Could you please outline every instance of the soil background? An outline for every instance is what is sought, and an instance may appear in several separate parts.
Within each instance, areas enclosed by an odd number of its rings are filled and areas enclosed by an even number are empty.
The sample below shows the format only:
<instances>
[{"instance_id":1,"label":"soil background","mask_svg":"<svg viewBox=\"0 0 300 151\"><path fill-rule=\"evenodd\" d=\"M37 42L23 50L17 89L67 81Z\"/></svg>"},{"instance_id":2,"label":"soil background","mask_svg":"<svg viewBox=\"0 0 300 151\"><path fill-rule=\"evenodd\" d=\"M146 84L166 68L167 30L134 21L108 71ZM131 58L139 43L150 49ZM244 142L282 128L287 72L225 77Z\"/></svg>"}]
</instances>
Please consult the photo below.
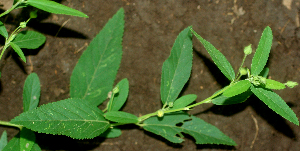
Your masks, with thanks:
<instances>
[{"instance_id":1,"label":"soil background","mask_svg":"<svg viewBox=\"0 0 300 151\"><path fill-rule=\"evenodd\" d=\"M105 24L122 6L125 11L125 30L123 40L123 57L116 81L117 82L123 78L128 78L130 85L129 99L122 110L139 116L161 109L160 92L160 80L162 64L168 57L173 44L178 34L185 28L191 25L196 31L225 55L236 71L241 63L243 56L243 48L251 43L256 50L262 31L266 26L270 26L273 32L273 44L267 66L271 69L268 77L283 82L290 80L300 82L300 42L299 14L300 6L300 0L166 0L59 0L60 3L86 13L90 18L82 18L63 15L57 15L39 11L38 18L30 21L27 29L42 32L47 38L46 43L37 50L24 50L27 58L27 63L23 63L15 53L9 53L7 58L3 59L1 66L0 113L0 120L9 121L22 112L22 96L24 81L31 72L37 73L41 82L41 92L40 105L65 99L69 97L69 90L70 76L77 61L86 47ZM238 145L234 147L219 145L196 145L192 137L187 136L182 144L173 144L161 137L147 132L136 126L131 125L122 127L122 134L119 138L109 139L97 138L90 140L74 140L67 137L42 134L37 134L37 141L43 150L59 150L130 151L140 150L149 151L164 151L179 150L192 151L196 150L213 151L221 150L256 151L300 151L300 128L276 114L257 98L252 96L245 102L237 105L219 106L207 104L196 107L190 113L217 127L224 133L236 141ZM214 64L203 46L194 37L193 41L194 51L192 75L182 94L194 94L198 96L197 102L208 97L228 83L226 79ZM288 88L277 92L288 104L300 118L300 86L292 89ZM28 19L28 12L33 8L17 9L1 19L11 33L20 22ZM0 127L0 133L6 130L10 139L17 134L18 130L7 127ZM1 0L0 12L10 8L13 0ZM250 67L252 55L245 62L246 67ZM257 121L258 130L257 132L255 121ZM2 37L1 44L5 41Z\"/></svg>"}]
</instances>

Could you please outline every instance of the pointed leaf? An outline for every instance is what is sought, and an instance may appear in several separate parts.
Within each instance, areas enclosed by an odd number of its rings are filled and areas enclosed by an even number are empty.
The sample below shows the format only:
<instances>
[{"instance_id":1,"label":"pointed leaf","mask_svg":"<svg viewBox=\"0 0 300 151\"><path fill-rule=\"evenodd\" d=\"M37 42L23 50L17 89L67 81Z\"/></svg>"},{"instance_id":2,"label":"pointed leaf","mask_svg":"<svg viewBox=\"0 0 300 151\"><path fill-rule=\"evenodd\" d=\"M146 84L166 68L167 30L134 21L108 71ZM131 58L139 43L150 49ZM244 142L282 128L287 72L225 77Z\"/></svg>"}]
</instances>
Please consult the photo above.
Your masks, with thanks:
<instances>
[{"instance_id":1,"label":"pointed leaf","mask_svg":"<svg viewBox=\"0 0 300 151\"><path fill-rule=\"evenodd\" d=\"M192 120L186 122L185 121L181 127L183 130L183 132L188 134L194 137L196 141L196 144L221 144L235 146L237 145L234 141L219 130L219 129L212 125L208 123L207 123L201 119L194 116L192 116Z\"/></svg>"},{"instance_id":2,"label":"pointed leaf","mask_svg":"<svg viewBox=\"0 0 300 151\"><path fill-rule=\"evenodd\" d=\"M277 90L284 89L286 88L284 84L274 80L268 79L266 79L266 81L265 88L269 89L273 89Z\"/></svg>"},{"instance_id":3,"label":"pointed leaf","mask_svg":"<svg viewBox=\"0 0 300 151\"><path fill-rule=\"evenodd\" d=\"M2 151L20 151L20 133L19 133L15 136L14 136L4 148Z\"/></svg>"},{"instance_id":4,"label":"pointed leaf","mask_svg":"<svg viewBox=\"0 0 300 151\"><path fill-rule=\"evenodd\" d=\"M27 0L26 3L34 7L38 8L47 12L53 13L56 14L62 14L75 16L88 18L89 17L85 14L79 11L68 7L50 0Z\"/></svg>"},{"instance_id":5,"label":"pointed leaf","mask_svg":"<svg viewBox=\"0 0 300 151\"><path fill-rule=\"evenodd\" d=\"M223 95L227 97L232 97L242 93L248 90L251 85L251 83L247 80L243 80L239 81L235 83L223 92Z\"/></svg>"},{"instance_id":6,"label":"pointed leaf","mask_svg":"<svg viewBox=\"0 0 300 151\"><path fill-rule=\"evenodd\" d=\"M272 91L264 88L253 86L251 86L251 91L261 100L271 109L286 119L295 124L299 126L299 122L298 119L293 111L286 103L281 97Z\"/></svg>"},{"instance_id":7,"label":"pointed leaf","mask_svg":"<svg viewBox=\"0 0 300 151\"><path fill-rule=\"evenodd\" d=\"M72 99L68 99L44 105L41 106L36 109L25 112L14 118L11 123L22 125L30 129L41 133L45 133L63 135L69 136L76 139L80 139L93 138L100 135L102 133L108 128L110 124L105 119L101 110L100 110L95 106L88 105L85 100L74 98L70 98Z\"/></svg>"},{"instance_id":8,"label":"pointed leaf","mask_svg":"<svg viewBox=\"0 0 300 151\"><path fill-rule=\"evenodd\" d=\"M138 121L138 117L132 114L126 112L120 111L110 111L112 112L108 112L104 114L104 117L109 120L114 122L123 123L137 123Z\"/></svg>"},{"instance_id":9,"label":"pointed leaf","mask_svg":"<svg viewBox=\"0 0 300 151\"><path fill-rule=\"evenodd\" d=\"M26 79L24 86L23 93L23 108L24 112L34 109L38 106L40 95L40 83L39 78L36 73L31 73Z\"/></svg>"},{"instance_id":10,"label":"pointed leaf","mask_svg":"<svg viewBox=\"0 0 300 151\"><path fill-rule=\"evenodd\" d=\"M199 35L191 28L192 29L190 29L199 41L203 44L205 48L208 52L210 55L212 59L216 65L225 76L231 81L235 79L235 74L233 69L231 65L223 54L218 50L210 43L204 39Z\"/></svg>"},{"instance_id":11,"label":"pointed leaf","mask_svg":"<svg viewBox=\"0 0 300 151\"><path fill-rule=\"evenodd\" d=\"M10 42L11 47L12 47L22 60L26 63L26 59L24 54L22 50L21 50L19 46L12 42Z\"/></svg>"},{"instance_id":12,"label":"pointed leaf","mask_svg":"<svg viewBox=\"0 0 300 151\"><path fill-rule=\"evenodd\" d=\"M4 131L1 136L0 141L0 151L4 150L3 149L7 144L7 133L8 132Z\"/></svg>"},{"instance_id":13,"label":"pointed leaf","mask_svg":"<svg viewBox=\"0 0 300 151\"><path fill-rule=\"evenodd\" d=\"M173 106L172 109L177 109L185 107L193 102L197 99L197 95L193 94L190 94L183 96L176 100L175 101Z\"/></svg>"},{"instance_id":14,"label":"pointed leaf","mask_svg":"<svg viewBox=\"0 0 300 151\"><path fill-rule=\"evenodd\" d=\"M110 138L114 138L119 137L122 133L120 129L118 128L117 128L113 127L115 128L110 128L100 135L99 136L99 137Z\"/></svg>"},{"instance_id":15,"label":"pointed leaf","mask_svg":"<svg viewBox=\"0 0 300 151\"><path fill-rule=\"evenodd\" d=\"M3 37L8 38L8 34L6 28L2 22L0 20L0 33Z\"/></svg>"},{"instance_id":16,"label":"pointed leaf","mask_svg":"<svg viewBox=\"0 0 300 151\"><path fill-rule=\"evenodd\" d=\"M115 86L119 88L119 92L117 94L116 93L112 102L109 102L108 111L108 112L112 111L116 111L120 110L126 101L128 96L129 90L129 83L127 79L126 78L122 80Z\"/></svg>"},{"instance_id":17,"label":"pointed leaf","mask_svg":"<svg viewBox=\"0 0 300 151\"><path fill-rule=\"evenodd\" d=\"M122 53L122 38L124 30L124 10L120 9L108 22L105 26L100 32L93 40L88 47L87 50L83 53L74 69L71 77L70 96L73 98L82 98L94 105L98 105L102 103L107 97L108 92L111 90L121 61Z\"/></svg>"},{"instance_id":18,"label":"pointed leaf","mask_svg":"<svg viewBox=\"0 0 300 151\"><path fill-rule=\"evenodd\" d=\"M34 132L28 129L24 128L22 128L22 130L20 132L20 150L23 151L31 151L32 148L35 142L35 136Z\"/></svg>"},{"instance_id":19,"label":"pointed leaf","mask_svg":"<svg viewBox=\"0 0 300 151\"><path fill-rule=\"evenodd\" d=\"M35 49L39 47L46 42L46 37L40 33L35 31L22 31L17 35L13 41L13 42L21 48L31 49Z\"/></svg>"},{"instance_id":20,"label":"pointed leaf","mask_svg":"<svg viewBox=\"0 0 300 151\"><path fill-rule=\"evenodd\" d=\"M266 67L260 72L259 76L261 76L267 78L267 77L269 73L269 69L270 68Z\"/></svg>"},{"instance_id":21,"label":"pointed leaf","mask_svg":"<svg viewBox=\"0 0 300 151\"><path fill-rule=\"evenodd\" d=\"M32 151L42 151L38 144L36 143L35 142L31 150Z\"/></svg>"},{"instance_id":22,"label":"pointed leaf","mask_svg":"<svg viewBox=\"0 0 300 151\"><path fill-rule=\"evenodd\" d=\"M264 68L267 62L271 48L272 44L272 41L273 37L271 28L268 25L264 30L261 37L258 47L256 51L252 60L251 69L251 74L255 76L260 74L260 73Z\"/></svg>"},{"instance_id":23,"label":"pointed leaf","mask_svg":"<svg viewBox=\"0 0 300 151\"><path fill-rule=\"evenodd\" d=\"M247 91L232 97L227 97L223 95L218 96L213 99L212 98L212 103L216 105L228 105L241 103L245 101L253 94L251 90L249 88Z\"/></svg>"},{"instance_id":24,"label":"pointed leaf","mask_svg":"<svg viewBox=\"0 0 300 151\"><path fill-rule=\"evenodd\" d=\"M168 59L163 63L161 81L161 98L163 105L167 102L173 102L178 96L185 84L188 80L190 76L191 72L192 64L192 46L191 33L189 29L191 27L187 27L189 28L184 29L178 36L175 42L171 51L171 53Z\"/></svg>"}]
</instances>

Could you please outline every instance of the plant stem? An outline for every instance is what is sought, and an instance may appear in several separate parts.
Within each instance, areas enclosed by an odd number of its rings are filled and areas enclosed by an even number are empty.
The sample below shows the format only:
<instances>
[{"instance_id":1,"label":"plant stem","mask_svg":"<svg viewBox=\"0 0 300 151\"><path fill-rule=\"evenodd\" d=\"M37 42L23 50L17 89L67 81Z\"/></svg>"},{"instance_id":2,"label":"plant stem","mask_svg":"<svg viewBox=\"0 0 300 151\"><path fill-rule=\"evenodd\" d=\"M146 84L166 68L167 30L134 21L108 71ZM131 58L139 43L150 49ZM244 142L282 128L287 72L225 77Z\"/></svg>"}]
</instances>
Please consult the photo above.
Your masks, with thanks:
<instances>
[{"instance_id":1,"label":"plant stem","mask_svg":"<svg viewBox=\"0 0 300 151\"><path fill-rule=\"evenodd\" d=\"M12 6L12 7L1 14L0 13L0 17L1 17L7 14L17 7L17 6L25 1L26 0L20 0L16 3Z\"/></svg>"},{"instance_id":2,"label":"plant stem","mask_svg":"<svg viewBox=\"0 0 300 151\"><path fill-rule=\"evenodd\" d=\"M245 54L240 67L239 66L238 72L234 81L238 80L240 78L239 74L240 76L240 71L244 63L247 56L246 54Z\"/></svg>"},{"instance_id":3,"label":"plant stem","mask_svg":"<svg viewBox=\"0 0 300 151\"><path fill-rule=\"evenodd\" d=\"M14 127L18 127L16 128L22 129L23 126L15 124L9 123L11 122L4 121L0 121L0 125L9 126Z\"/></svg>"}]
</instances>

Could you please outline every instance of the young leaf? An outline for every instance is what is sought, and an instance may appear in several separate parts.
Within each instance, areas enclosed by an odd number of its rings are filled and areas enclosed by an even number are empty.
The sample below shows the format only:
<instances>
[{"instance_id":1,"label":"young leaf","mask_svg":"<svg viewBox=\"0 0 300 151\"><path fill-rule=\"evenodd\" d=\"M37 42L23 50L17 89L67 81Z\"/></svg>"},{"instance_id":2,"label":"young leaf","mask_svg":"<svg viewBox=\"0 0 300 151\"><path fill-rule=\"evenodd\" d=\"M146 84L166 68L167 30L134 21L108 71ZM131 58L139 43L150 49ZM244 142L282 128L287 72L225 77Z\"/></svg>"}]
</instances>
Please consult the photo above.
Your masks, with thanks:
<instances>
[{"instance_id":1,"label":"young leaf","mask_svg":"<svg viewBox=\"0 0 300 151\"><path fill-rule=\"evenodd\" d=\"M260 72L259 76L261 76L267 78L267 77L269 73L269 69L270 68L266 67Z\"/></svg>"},{"instance_id":2,"label":"young leaf","mask_svg":"<svg viewBox=\"0 0 300 151\"><path fill-rule=\"evenodd\" d=\"M188 134L194 137L196 141L196 144L221 144L235 146L237 145L234 141L219 130L219 129L212 125L208 123L207 123L201 119L194 116L190 116L192 117L192 120L186 122L185 121L181 127L183 130L183 132Z\"/></svg>"},{"instance_id":3,"label":"young leaf","mask_svg":"<svg viewBox=\"0 0 300 151\"><path fill-rule=\"evenodd\" d=\"M126 112L120 111L110 111L112 112L108 112L104 114L104 117L109 120L114 122L123 123L137 123L138 121L138 117L132 114Z\"/></svg>"},{"instance_id":4,"label":"young leaf","mask_svg":"<svg viewBox=\"0 0 300 151\"><path fill-rule=\"evenodd\" d=\"M123 105L126 101L128 96L129 88L129 83L127 79L126 78L122 80L115 86L119 88L119 92L117 94L116 93L112 102L109 102L108 110L107 110L108 112L112 111L116 111L120 110Z\"/></svg>"},{"instance_id":5,"label":"young leaf","mask_svg":"<svg viewBox=\"0 0 300 151\"><path fill-rule=\"evenodd\" d=\"M20 151L20 133L17 134L17 135L13 137L3 149L2 151Z\"/></svg>"},{"instance_id":6,"label":"young leaf","mask_svg":"<svg viewBox=\"0 0 300 151\"><path fill-rule=\"evenodd\" d=\"M284 84L274 80L268 79L266 79L266 81L265 88L269 89L273 89L277 90L284 89L286 88Z\"/></svg>"},{"instance_id":7,"label":"young leaf","mask_svg":"<svg viewBox=\"0 0 300 151\"><path fill-rule=\"evenodd\" d=\"M181 112L181 113L166 114L163 118L152 117L144 121L143 126L144 129L151 132L161 136L170 141L174 143L181 143L183 140L183 136L181 133L183 132L192 136L195 138L197 144L219 144L232 145L236 145L236 143L223 133L215 127L214 126L207 123L200 119L193 116L191 118L188 114ZM184 124L181 126L175 126L178 124ZM180 137L176 136L179 135Z\"/></svg>"},{"instance_id":8,"label":"young leaf","mask_svg":"<svg viewBox=\"0 0 300 151\"><path fill-rule=\"evenodd\" d=\"M177 109L185 107L195 101L197 97L197 95L193 94L190 94L183 96L176 100L175 101L173 106L172 109Z\"/></svg>"},{"instance_id":9,"label":"young leaf","mask_svg":"<svg viewBox=\"0 0 300 151\"><path fill-rule=\"evenodd\" d=\"M38 77L36 73L31 73L26 79L24 86L23 93L23 108L24 112L34 109L38 106L40 95L40 82Z\"/></svg>"},{"instance_id":10,"label":"young leaf","mask_svg":"<svg viewBox=\"0 0 300 151\"><path fill-rule=\"evenodd\" d=\"M20 150L23 151L31 151L32 148L35 142L35 136L34 132L28 129L24 128L22 128L22 130L20 132Z\"/></svg>"},{"instance_id":11,"label":"young leaf","mask_svg":"<svg viewBox=\"0 0 300 151\"><path fill-rule=\"evenodd\" d=\"M110 138L114 138L119 137L122 133L120 129L118 128L117 128L113 127L115 128L110 128L100 135L99 136L99 137Z\"/></svg>"},{"instance_id":12,"label":"young leaf","mask_svg":"<svg viewBox=\"0 0 300 151\"><path fill-rule=\"evenodd\" d=\"M6 29L3 23L0 21L0 33L3 37L8 38L8 34Z\"/></svg>"},{"instance_id":13,"label":"young leaf","mask_svg":"<svg viewBox=\"0 0 300 151\"><path fill-rule=\"evenodd\" d=\"M223 95L220 95L216 97L213 100L212 98L212 103L216 105L228 105L241 103L245 101L253 94L251 90L249 88L247 91L232 97L227 97Z\"/></svg>"},{"instance_id":14,"label":"young leaf","mask_svg":"<svg viewBox=\"0 0 300 151\"><path fill-rule=\"evenodd\" d=\"M71 138L80 139L93 138L100 135L102 133L110 126L109 122L105 120L103 116L103 112L96 107L89 104L84 100L76 98L68 99L44 105L41 106L36 109L25 112L14 118L11 123L22 125L30 129L41 133L45 133L63 135L70 136Z\"/></svg>"},{"instance_id":15,"label":"young leaf","mask_svg":"<svg viewBox=\"0 0 300 151\"><path fill-rule=\"evenodd\" d=\"M122 38L124 30L124 10L121 8L108 22L105 26L100 32L93 40L90 44L85 52L81 56L77 64L74 69L71 77L70 96L73 98L82 98L94 105L98 105L102 103L107 97L108 92L111 90L121 61L122 53Z\"/></svg>"},{"instance_id":16,"label":"young leaf","mask_svg":"<svg viewBox=\"0 0 300 151\"><path fill-rule=\"evenodd\" d=\"M89 17L85 14L79 11L68 7L50 0L27 0L26 3L34 7L38 8L47 12L53 13L56 14L62 14L75 16L88 18Z\"/></svg>"},{"instance_id":17,"label":"young leaf","mask_svg":"<svg viewBox=\"0 0 300 151\"><path fill-rule=\"evenodd\" d=\"M271 29L268 25L264 30L263 32L257 49L252 60L251 69L251 74L255 76L259 75L261 71L262 71L266 64L268 59L272 44L272 38L273 40L272 31Z\"/></svg>"},{"instance_id":18,"label":"young leaf","mask_svg":"<svg viewBox=\"0 0 300 151\"><path fill-rule=\"evenodd\" d=\"M45 43L46 37L40 33L39 32L31 31L22 31L17 35L13 41L13 42L21 48L31 49L35 49L39 47L43 44Z\"/></svg>"},{"instance_id":19,"label":"young leaf","mask_svg":"<svg viewBox=\"0 0 300 151\"><path fill-rule=\"evenodd\" d=\"M253 93L261 100L271 109L277 113L291 122L299 126L299 122L298 119L293 111L286 103L281 97L272 91L264 88L253 86L250 87L250 88Z\"/></svg>"},{"instance_id":20,"label":"young leaf","mask_svg":"<svg viewBox=\"0 0 300 151\"><path fill-rule=\"evenodd\" d=\"M11 47L12 47L22 60L26 63L26 59L24 54L20 48L19 46L12 42L10 42Z\"/></svg>"},{"instance_id":21,"label":"young leaf","mask_svg":"<svg viewBox=\"0 0 300 151\"><path fill-rule=\"evenodd\" d=\"M169 58L163 63L161 81L161 99L163 104L167 103L168 102L173 102L178 96L185 84L188 80L190 76L191 72L192 64L192 42L191 37L192 37L191 33L189 29L191 27L188 27L181 32L176 39L170 54Z\"/></svg>"},{"instance_id":22,"label":"young leaf","mask_svg":"<svg viewBox=\"0 0 300 151\"><path fill-rule=\"evenodd\" d=\"M192 29L190 29L199 41L203 44L205 48L208 52L210 55L212 59L216 65L225 76L231 81L235 79L235 74L233 69L231 65L222 53L218 50L210 43L204 39L199 35L191 28Z\"/></svg>"},{"instance_id":23,"label":"young leaf","mask_svg":"<svg viewBox=\"0 0 300 151\"><path fill-rule=\"evenodd\" d=\"M251 85L251 83L247 80L243 80L239 81L235 83L223 92L223 95L227 97L232 97L242 93L248 90Z\"/></svg>"},{"instance_id":24,"label":"young leaf","mask_svg":"<svg viewBox=\"0 0 300 151\"><path fill-rule=\"evenodd\" d=\"M0 151L4 150L3 149L7 144L7 133L8 132L4 131L1 136L0 141Z\"/></svg>"}]
</instances>

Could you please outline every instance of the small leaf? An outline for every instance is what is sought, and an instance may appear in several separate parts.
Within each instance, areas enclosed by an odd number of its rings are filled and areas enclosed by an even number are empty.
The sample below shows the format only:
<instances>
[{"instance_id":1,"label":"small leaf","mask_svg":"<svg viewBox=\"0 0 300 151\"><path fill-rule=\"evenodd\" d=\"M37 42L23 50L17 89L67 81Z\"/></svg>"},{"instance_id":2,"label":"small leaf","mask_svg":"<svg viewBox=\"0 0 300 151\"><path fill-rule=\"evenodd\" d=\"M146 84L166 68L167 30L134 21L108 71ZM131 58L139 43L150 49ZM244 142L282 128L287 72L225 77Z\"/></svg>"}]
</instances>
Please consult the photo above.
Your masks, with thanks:
<instances>
[{"instance_id":1,"label":"small leaf","mask_svg":"<svg viewBox=\"0 0 300 151\"><path fill-rule=\"evenodd\" d=\"M31 49L35 49L39 47L43 44L45 43L46 37L40 33L39 32L31 31L23 31L19 33L13 41L16 44L21 48Z\"/></svg>"},{"instance_id":2,"label":"small leaf","mask_svg":"<svg viewBox=\"0 0 300 151\"><path fill-rule=\"evenodd\" d=\"M86 51L84 51L74 69L71 77L70 92L70 96L73 98L81 98L86 100L92 104L97 106L103 102L107 97L108 92L112 90L113 85L117 72L119 68L122 56L122 38L124 30L124 10L121 8L108 22L105 26L100 32L93 40L88 47Z\"/></svg>"},{"instance_id":3,"label":"small leaf","mask_svg":"<svg viewBox=\"0 0 300 151\"><path fill-rule=\"evenodd\" d=\"M110 138L114 138L119 137L122 133L120 129L118 128L117 128L113 127L115 128L110 128L100 135L99 136L99 137Z\"/></svg>"},{"instance_id":4,"label":"small leaf","mask_svg":"<svg viewBox=\"0 0 300 151\"><path fill-rule=\"evenodd\" d=\"M24 54L20 48L19 46L12 42L10 42L11 47L12 47L22 60L26 63L26 59Z\"/></svg>"},{"instance_id":5,"label":"small leaf","mask_svg":"<svg viewBox=\"0 0 300 151\"><path fill-rule=\"evenodd\" d=\"M127 99L129 90L129 83L127 79L126 78L122 80L115 86L119 88L119 92L117 94L116 93L112 102L109 102L108 111L108 112L112 111L116 111L120 110L122 106L123 106Z\"/></svg>"},{"instance_id":6,"label":"small leaf","mask_svg":"<svg viewBox=\"0 0 300 151\"><path fill-rule=\"evenodd\" d=\"M191 37L192 37L191 33L189 29L191 27L188 27L181 32L176 39L170 54L169 58L163 63L161 79L161 99L163 104L170 102L174 102L175 100L178 96L185 84L188 80L190 76L191 72L192 64L192 42Z\"/></svg>"},{"instance_id":7,"label":"small leaf","mask_svg":"<svg viewBox=\"0 0 300 151\"><path fill-rule=\"evenodd\" d=\"M212 98L212 103L216 105L228 105L241 103L245 101L253 94L249 88L247 91L232 97L227 97L223 95L220 95L216 97L213 100Z\"/></svg>"},{"instance_id":8,"label":"small leaf","mask_svg":"<svg viewBox=\"0 0 300 151\"><path fill-rule=\"evenodd\" d=\"M89 17L85 14L77 10L73 9L61 4L57 3L53 1L47 0L27 0L26 3L34 7L38 8L47 12L53 13L56 14L62 14L75 16L88 18Z\"/></svg>"},{"instance_id":9,"label":"small leaf","mask_svg":"<svg viewBox=\"0 0 300 151\"><path fill-rule=\"evenodd\" d=\"M35 142L35 136L34 132L28 129L24 128L22 128L22 130L20 132L20 150L23 151L31 151L32 148Z\"/></svg>"},{"instance_id":10,"label":"small leaf","mask_svg":"<svg viewBox=\"0 0 300 151\"><path fill-rule=\"evenodd\" d=\"M8 34L6 28L2 22L0 20L0 33L3 37L8 38Z\"/></svg>"},{"instance_id":11,"label":"small leaf","mask_svg":"<svg viewBox=\"0 0 300 151\"><path fill-rule=\"evenodd\" d=\"M251 74L254 76L256 76L260 74L260 73L264 68L267 62L271 48L272 44L272 41L273 37L271 28L268 25L264 30L263 32L257 49L252 60L251 69Z\"/></svg>"},{"instance_id":12,"label":"small leaf","mask_svg":"<svg viewBox=\"0 0 300 151\"><path fill-rule=\"evenodd\" d=\"M24 86L23 93L23 108L24 112L34 109L38 106L40 95L40 83L39 78L36 73L31 73L26 79Z\"/></svg>"},{"instance_id":13,"label":"small leaf","mask_svg":"<svg viewBox=\"0 0 300 151\"><path fill-rule=\"evenodd\" d=\"M31 150L32 151L42 151L38 144L36 143L35 142Z\"/></svg>"},{"instance_id":14,"label":"small leaf","mask_svg":"<svg viewBox=\"0 0 300 151\"><path fill-rule=\"evenodd\" d=\"M176 100L175 101L173 106L172 109L177 109L185 107L193 102L197 99L197 95L193 94L190 94L183 96Z\"/></svg>"},{"instance_id":15,"label":"small leaf","mask_svg":"<svg viewBox=\"0 0 300 151\"><path fill-rule=\"evenodd\" d=\"M266 79L266 81L265 88L269 89L273 89L277 90L284 89L286 88L284 84L274 80L268 79Z\"/></svg>"},{"instance_id":16,"label":"small leaf","mask_svg":"<svg viewBox=\"0 0 300 151\"><path fill-rule=\"evenodd\" d=\"M4 131L1 136L0 141L0 151L4 150L3 149L7 144L7 133L8 132Z\"/></svg>"},{"instance_id":17,"label":"small leaf","mask_svg":"<svg viewBox=\"0 0 300 151\"><path fill-rule=\"evenodd\" d=\"M293 111L286 103L281 97L272 91L267 89L253 86L251 86L251 91L261 100L271 109L286 119L295 124L299 126L299 122L298 119Z\"/></svg>"},{"instance_id":18,"label":"small leaf","mask_svg":"<svg viewBox=\"0 0 300 151\"><path fill-rule=\"evenodd\" d=\"M109 120L114 122L123 123L137 123L138 121L138 117L132 114L126 112L120 111L110 111L112 112L108 112L104 114L104 117Z\"/></svg>"},{"instance_id":19,"label":"small leaf","mask_svg":"<svg viewBox=\"0 0 300 151\"><path fill-rule=\"evenodd\" d=\"M267 77L269 73L269 69L270 68L266 67L260 72L259 76L261 76L267 78Z\"/></svg>"},{"instance_id":20,"label":"small leaf","mask_svg":"<svg viewBox=\"0 0 300 151\"><path fill-rule=\"evenodd\" d=\"M212 59L216 65L225 76L231 81L235 79L235 74L233 69L231 65L223 54L218 50L210 43L204 39L199 35L191 28L192 29L190 29L199 41L203 44L205 48L208 52L210 55Z\"/></svg>"},{"instance_id":21,"label":"small leaf","mask_svg":"<svg viewBox=\"0 0 300 151\"><path fill-rule=\"evenodd\" d=\"M8 144L4 147L2 151L20 151L20 133L19 133L11 139Z\"/></svg>"},{"instance_id":22,"label":"small leaf","mask_svg":"<svg viewBox=\"0 0 300 151\"><path fill-rule=\"evenodd\" d=\"M243 80L239 81L235 83L223 92L223 95L227 97L232 97L242 93L248 90L251 85L251 83L247 80Z\"/></svg>"},{"instance_id":23,"label":"small leaf","mask_svg":"<svg viewBox=\"0 0 300 151\"><path fill-rule=\"evenodd\" d=\"M105 120L103 116L103 112L95 106L88 105L85 100L74 98L70 98L72 99L68 99L40 106L36 109L25 112L14 118L11 123L22 125L34 131L41 133L54 134L70 136L71 138L80 139L93 138L100 135L102 133L110 126L109 122Z\"/></svg>"}]
</instances>

